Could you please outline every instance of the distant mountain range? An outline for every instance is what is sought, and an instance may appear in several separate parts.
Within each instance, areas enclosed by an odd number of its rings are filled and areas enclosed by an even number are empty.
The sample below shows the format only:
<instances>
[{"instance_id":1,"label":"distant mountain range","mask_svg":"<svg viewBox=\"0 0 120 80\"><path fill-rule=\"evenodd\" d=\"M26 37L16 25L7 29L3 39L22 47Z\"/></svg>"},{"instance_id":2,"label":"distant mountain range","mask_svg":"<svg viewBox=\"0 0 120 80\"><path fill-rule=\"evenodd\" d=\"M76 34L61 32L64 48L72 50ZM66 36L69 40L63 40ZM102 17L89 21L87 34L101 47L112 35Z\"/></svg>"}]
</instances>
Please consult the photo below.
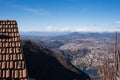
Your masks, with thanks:
<instances>
[{"instance_id":1,"label":"distant mountain range","mask_svg":"<svg viewBox=\"0 0 120 80\"><path fill-rule=\"evenodd\" d=\"M56 36L69 34L72 32L20 32L21 35L30 36Z\"/></svg>"},{"instance_id":2,"label":"distant mountain range","mask_svg":"<svg viewBox=\"0 0 120 80\"><path fill-rule=\"evenodd\" d=\"M41 36L53 36L64 35L68 34L73 35L86 34L92 34L90 35L95 34L108 34L112 33L113 34L115 32L42 32L34 31L26 32L20 31L20 34L23 35L32 35L36 36L34 35ZM119 32L118 31L118 33L119 33Z\"/></svg>"},{"instance_id":3,"label":"distant mountain range","mask_svg":"<svg viewBox=\"0 0 120 80\"><path fill-rule=\"evenodd\" d=\"M102 33L98 32L20 32L21 37L53 37L58 38L59 37L63 38L64 36L64 38L69 37L73 37L71 38L75 37L79 37L83 38L94 37L94 38L99 36L99 38L102 37L113 37L114 36L114 32L100 32ZM118 36L120 34L118 31Z\"/></svg>"}]
</instances>

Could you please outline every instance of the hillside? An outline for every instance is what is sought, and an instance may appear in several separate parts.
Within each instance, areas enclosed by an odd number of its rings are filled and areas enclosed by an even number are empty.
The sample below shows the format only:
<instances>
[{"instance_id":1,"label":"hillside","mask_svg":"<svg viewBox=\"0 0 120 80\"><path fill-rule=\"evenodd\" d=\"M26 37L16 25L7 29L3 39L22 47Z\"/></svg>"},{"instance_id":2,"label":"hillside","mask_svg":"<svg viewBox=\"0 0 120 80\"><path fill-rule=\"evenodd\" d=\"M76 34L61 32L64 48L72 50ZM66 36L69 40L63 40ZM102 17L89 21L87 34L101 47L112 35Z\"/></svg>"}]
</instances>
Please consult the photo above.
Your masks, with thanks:
<instances>
[{"instance_id":1,"label":"hillside","mask_svg":"<svg viewBox=\"0 0 120 80\"><path fill-rule=\"evenodd\" d=\"M97 72L99 66L103 65L104 60L104 56L106 55L111 56L111 65L113 61L114 41L114 33L85 33L73 32L75 33L66 34L68 35L54 36L55 37L51 36L47 37L43 36L36 36L38 37L32 36L33 37L29 36L24 38L21 37L21 39L29 39L39 45L41 45L64 57L65 58L75 66L78 68L83 70L87 72L87 74L91 75L96 76L98 71ZM120 44L120 33L118 33L118 44ZM120 47L120 45L117 46ZM96 72L93 72L94 71Z\"/></svg>"},{"instance_id":2,"label":"hillside","mask_svg":"<svg viewBox=\"0 0 120 80\"><path fill-rule=\"evenodd\" d=\"M26 61L26 65L28 70L28 73L29 77L35 80L90 80L88 75L74 67L71 63L65 60L64 58L48 49L44 48L41 46L40 45L38 46L34 43L30 41L22 41L22 46L24 54L24 56Z\"/></svg>"}]
</instances>

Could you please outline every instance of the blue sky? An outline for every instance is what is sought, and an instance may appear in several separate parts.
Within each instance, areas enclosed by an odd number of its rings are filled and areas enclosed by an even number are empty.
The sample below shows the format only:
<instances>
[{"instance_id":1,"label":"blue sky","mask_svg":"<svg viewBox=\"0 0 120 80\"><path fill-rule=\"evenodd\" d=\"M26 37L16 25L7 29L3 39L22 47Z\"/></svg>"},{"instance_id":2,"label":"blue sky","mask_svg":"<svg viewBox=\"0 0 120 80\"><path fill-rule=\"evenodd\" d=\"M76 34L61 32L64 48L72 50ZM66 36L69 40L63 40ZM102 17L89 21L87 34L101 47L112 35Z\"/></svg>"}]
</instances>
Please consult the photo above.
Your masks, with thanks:
<instances>
[{"instance_id":1,"label":"blue sky","mask_svg":"<svg viewBox=\"0 0 120 80\"><path fill-rule=\"evenodd\" d=\"M0 6L1 4L0 11L0 19L12 19L17 20L20 32L21 31L52 31L56 32L71 31L94 32L103 32L107 31L109 32L116 31L120 31L120 0L0 0Z\"/></svg>"}]
</instances>

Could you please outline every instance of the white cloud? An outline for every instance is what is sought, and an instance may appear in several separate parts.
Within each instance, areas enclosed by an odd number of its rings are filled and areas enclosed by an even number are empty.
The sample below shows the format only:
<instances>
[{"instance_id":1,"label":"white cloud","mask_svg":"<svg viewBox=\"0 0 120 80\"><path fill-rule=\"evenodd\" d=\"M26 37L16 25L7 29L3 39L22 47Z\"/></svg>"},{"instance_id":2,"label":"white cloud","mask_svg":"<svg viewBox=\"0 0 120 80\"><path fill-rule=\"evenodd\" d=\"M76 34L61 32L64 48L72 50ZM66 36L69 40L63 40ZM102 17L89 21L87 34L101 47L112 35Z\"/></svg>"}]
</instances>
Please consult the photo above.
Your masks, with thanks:
<instances>
[{"instance_id":1,"label":"white cloud","mask_svg":"<svg viewBox=\"0 0 120 80\"><path fill-rule=\"evenodd\" d=\"M57 28L52 26L50 27L46 27L48 28L43 31L56 32L111 32L120 31L120 27L118 30L118 28L114 28L110 27L111 28L105 27L107 28L99 27L65 27Z\"/></svg>"},{"instance_id":2,"label":"white cloud","mask_svg":"<svg viewBox=\"0 0 120 80\"><path fill-rule=\"evenodd\" d=\"M24 8L24 11L26 11L34 13L38 13L39 11L39 10L31 8Z\"/></svg>"},{"instance_id":3,"label":"white cloud","mask_svg":"<svg viewBox=\"0 0 120 80\"><path fill-rule=\"evenodd\" d=\"M61 28L57 31L64 32L71 31L71 28L69 27L64 27L62 28Z\"/></svg>"},{"instance_id":4,"label":"white cloud","mask_svg":"<svg viewBox=\"0 0 120 80\"><path fill-rule=\"evenodd\" d=\"M40 15L47 15L48 13L48 12L41 9L37 9L24 7L23 10L29 12Z\"/></svg>"},{"instance_id":5,"label":"white cloud","mask_svg":"<svg viewBox=\"0 0 120 80\"><path fill-rule=\"evenodd\" d=\"M120 21L117 21L112 24L120 24Z\"/></svg>"},{"instance_id":6,"label":"white cloud","mask_svg":"<svg viewBox=\"0 0 120 80\"><path fill-rule=\"evenodd\" d=\"M38 9L34 8L21 5L20 5L13 3L7 3L7 6L11 7L16 8L19 10L21 10L35 14L40 15L48 15L48 12L43 9L39 8L41 9Z\"/></svg>"},{"instance_id":7,"label":"white cloud","mask_svg":"<svg viewBox=\"0 0 120 80\"><path fill-rule=\"evenodd\" d=\"M43 31L54 32L65 32L73 30L72 29L68 27L55 27L51 25L52 26L49 26L43 29Z\"/></svg>"},{"instance_id":8,"label":"white cloud","mask_svg":"<svg viewBox=\"0 0 120 80\"><path fill-rule=\"evenodd\" d=\"M53 26L49 26L44 30L50 32L52 31L55 31L55 28Z\"/></svg>"},{"instance_id":9,"label":"white cloud","mask_svg":"<svg viewBox=\"0 0 120 80\"><path fill-rule=\"evenodd\" d=\"M103 27L105 28L101 27L61 27L51 26L45 27L46 26L37 28L35 27L28 30L29 31L34 31L47 32L117 32L115 31L120 32L120 28L114 27ZM24 29L23 28L23 30L24 30ZM36 31L36 29L37 29L37 30Z\"/></svg>"}]
</instances>

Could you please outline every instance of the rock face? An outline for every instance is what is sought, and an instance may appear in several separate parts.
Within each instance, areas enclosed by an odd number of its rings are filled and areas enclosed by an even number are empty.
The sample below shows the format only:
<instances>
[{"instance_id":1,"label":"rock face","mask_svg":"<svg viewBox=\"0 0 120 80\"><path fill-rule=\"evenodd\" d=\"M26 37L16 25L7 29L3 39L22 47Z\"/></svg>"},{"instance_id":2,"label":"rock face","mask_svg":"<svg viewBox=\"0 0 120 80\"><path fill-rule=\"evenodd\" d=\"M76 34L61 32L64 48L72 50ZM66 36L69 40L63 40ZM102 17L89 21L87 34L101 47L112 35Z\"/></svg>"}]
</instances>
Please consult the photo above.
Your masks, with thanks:
<instances>
[{"instance_id":1,"label":"rock face","mask_svg":"<svg viewBox=\"0 0 120 80\"><path fill-rule=\"evenodd\" d=\"M17 26L17 22L13 20L7 20L1 21L0 19L0 80L28 80L27 76L27 72L25 66L25 64L23 56L21 49L20 41L19 36L18 28Z\"/></svg>"},{"instance_id":2,"label":"rock face","mask_svg":"<svg viewBox=\"0 0 120 80\"><path fill-rule=\"evenodd\" d=\"M86 74L80 70L79 70L72 65L71 63L67 61L62 57L58 54L55 53L47 49L42 47L43 46L38 46L34 43L30 41L22 41L22 46L24 54L25 60L26 58L26 63L28 71L29 76L31 79L38 80L90 80L90 77Z\"/></svg>"}]
</instances>

